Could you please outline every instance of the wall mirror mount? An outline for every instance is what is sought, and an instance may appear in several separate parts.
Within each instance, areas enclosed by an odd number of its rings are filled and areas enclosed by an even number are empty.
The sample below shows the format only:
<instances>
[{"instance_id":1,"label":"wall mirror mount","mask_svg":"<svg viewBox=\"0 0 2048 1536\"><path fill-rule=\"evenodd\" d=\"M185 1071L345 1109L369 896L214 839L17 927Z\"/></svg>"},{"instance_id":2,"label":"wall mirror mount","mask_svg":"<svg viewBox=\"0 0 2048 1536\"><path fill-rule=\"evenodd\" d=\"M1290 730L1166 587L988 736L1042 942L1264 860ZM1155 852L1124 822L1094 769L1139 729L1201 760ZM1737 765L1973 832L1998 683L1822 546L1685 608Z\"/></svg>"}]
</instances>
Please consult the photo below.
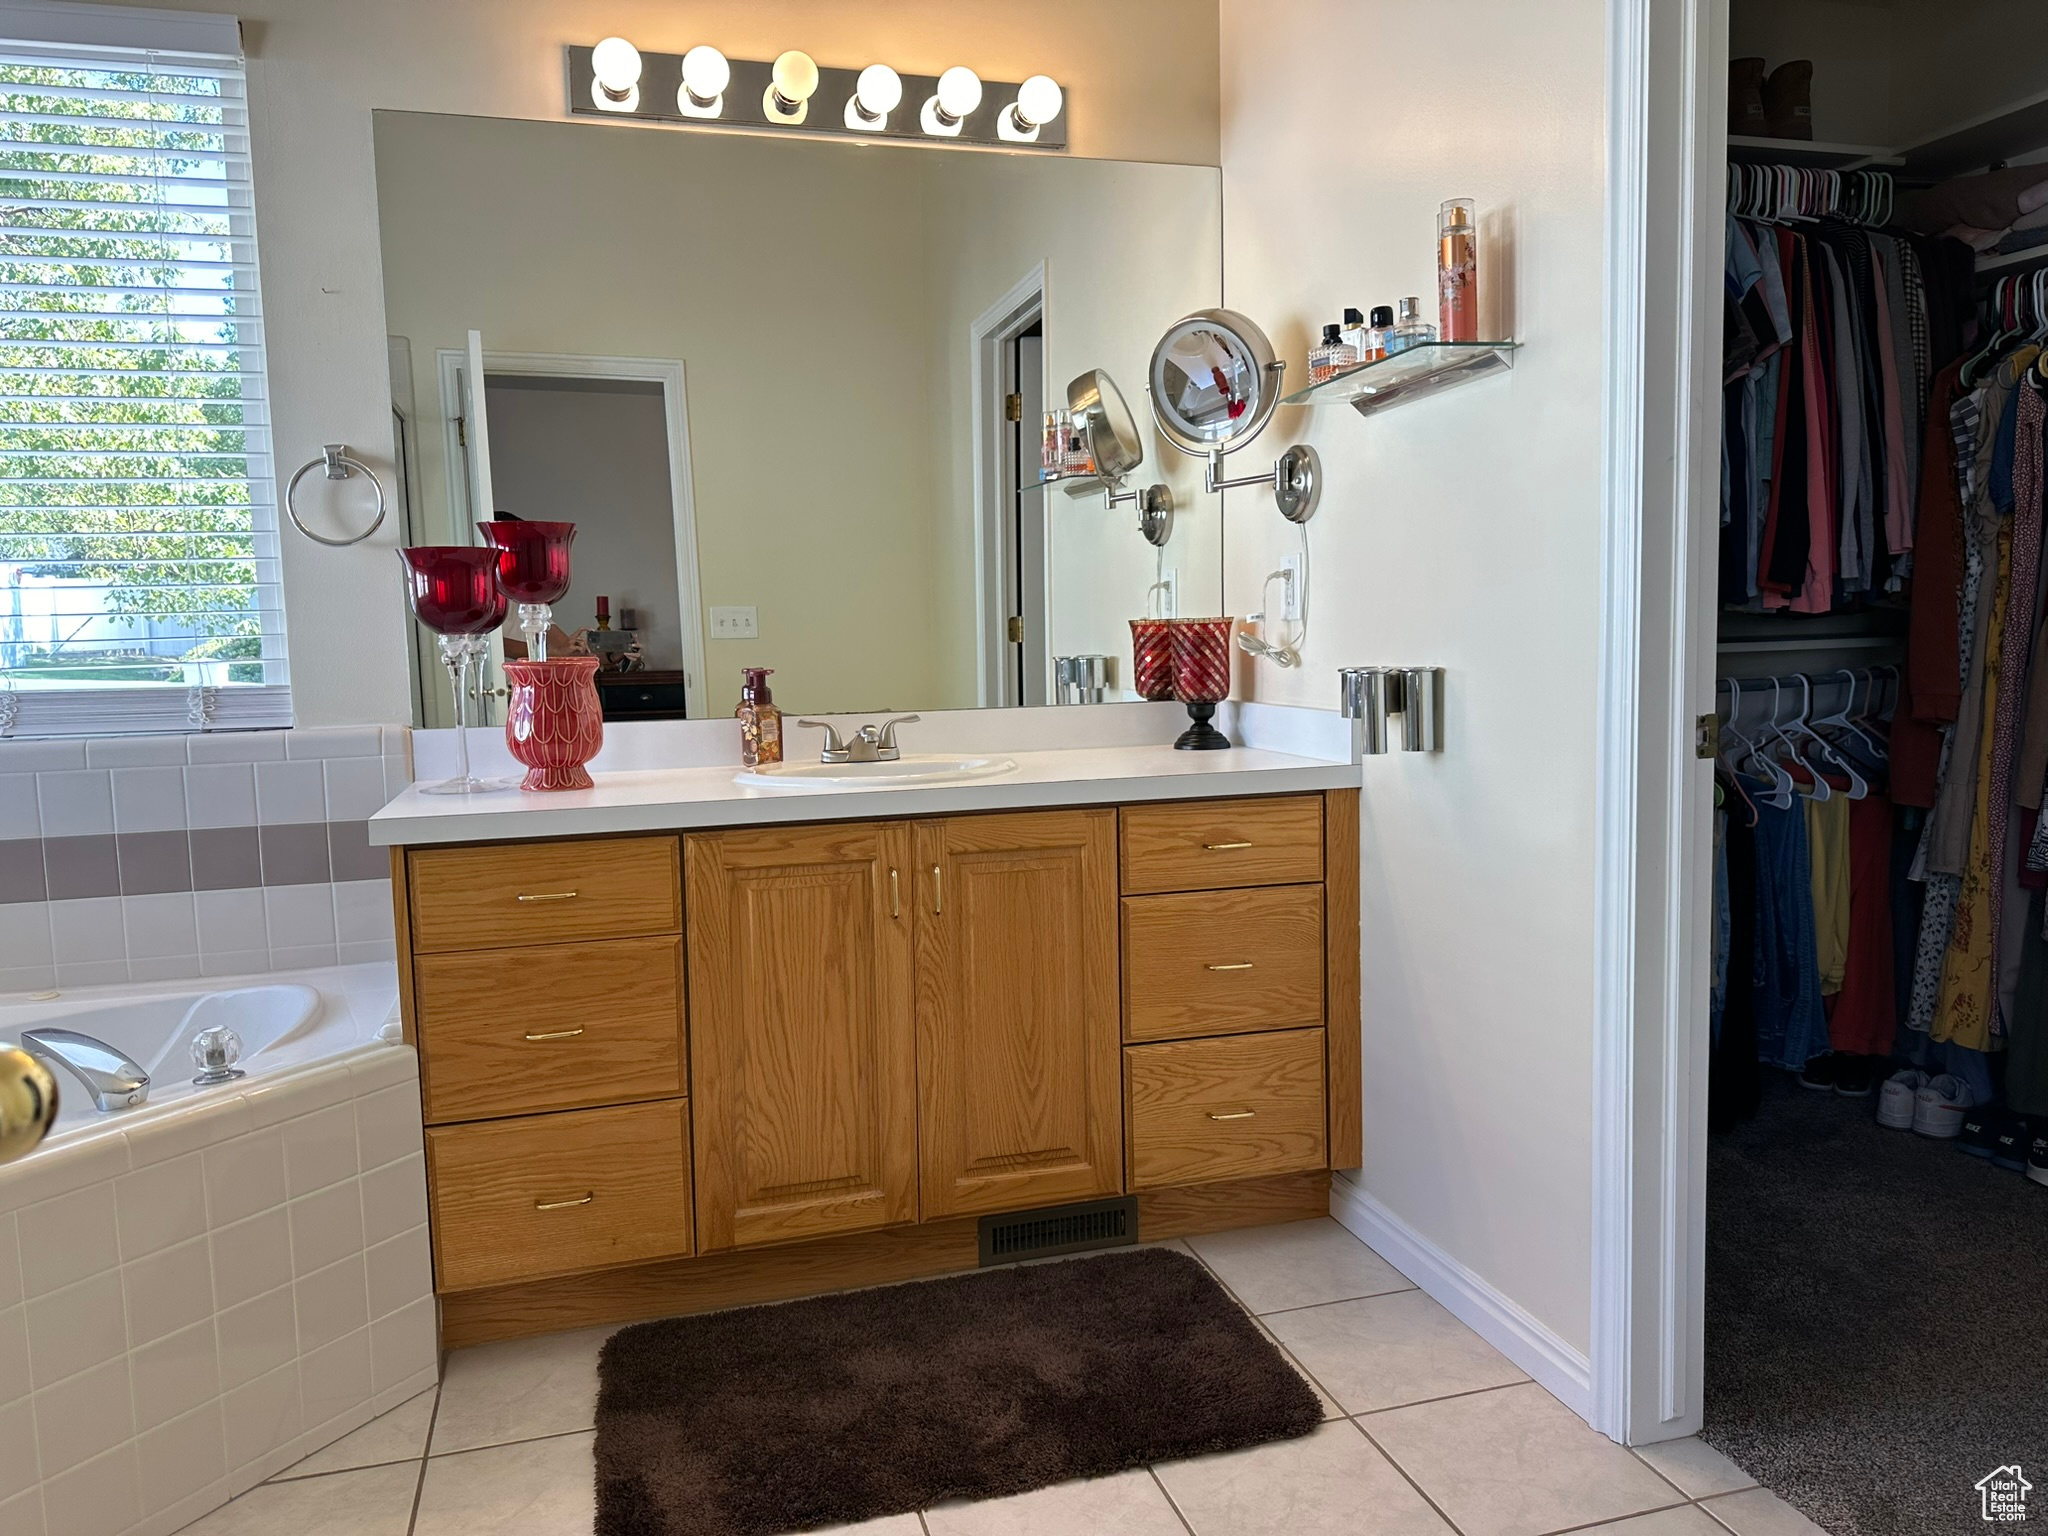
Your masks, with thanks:
<instances>
[{"instance_id":1,"label":"wall mirror mount","mask_svg":"<svg viewBox=\"0 0 2048 1536\"><path fill-rule=\"evenodd\" d=\"M1307 444L1293 444L1276 460L1270 473L1223 478L1222 456L1245 447L1263 428L1280 401L1285 362L1277 358L1269 340L1256 324L1238 312L1217 308L1189 314L1169 328L1153 351L1147 388L1161 432L1182 452L1205 459L1204 488L1209 492L1255 486L1270 486L1282 516L1297 524L1306 522L1317 505L1321 481L1319 457Z\"/></svg>"}]
</instances>

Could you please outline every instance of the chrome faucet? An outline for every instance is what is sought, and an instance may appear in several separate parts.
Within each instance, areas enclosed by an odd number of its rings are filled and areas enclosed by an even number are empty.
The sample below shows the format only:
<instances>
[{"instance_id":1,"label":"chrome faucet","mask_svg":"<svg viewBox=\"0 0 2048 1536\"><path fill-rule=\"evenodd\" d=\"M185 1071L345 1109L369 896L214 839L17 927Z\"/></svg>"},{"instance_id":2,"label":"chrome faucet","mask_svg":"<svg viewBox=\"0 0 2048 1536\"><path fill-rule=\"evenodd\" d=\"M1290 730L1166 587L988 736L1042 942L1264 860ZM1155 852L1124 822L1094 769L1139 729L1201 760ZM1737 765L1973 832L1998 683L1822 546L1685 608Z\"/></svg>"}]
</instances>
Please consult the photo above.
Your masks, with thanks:
<instances>
[{"instance_id":1,"label":"chrome faucet","mask_svg":"<svg viewBox=\"0 0 2048 1536\"><path fill-rule=\"evenodd\" d=\"M917 723L921 716L913 714L889 719L878 725L871 723L864 725L850 737L842 740L834 726L827 722L799 718L798 726L822 729L825 733L825 742L820 758L822 764L834 764L899 761L900 753L895 737L895 728L902 724Z\"/></svg>"},{"instance_id":2,"label":"chrome faucet","mask_svg":"<svg viewBox=\"0 0 2048 1536\"><path fill-rule=\"evenodd\" d=\"M151 1080L147 1072L113 1047L91 1036L59 1028L24 1030L19 1037L22 1048L42 1061L61 1065L85 1085L99 1111L106 1112L139 1106L146 1101Z\"/></svg>"}]
</instances>

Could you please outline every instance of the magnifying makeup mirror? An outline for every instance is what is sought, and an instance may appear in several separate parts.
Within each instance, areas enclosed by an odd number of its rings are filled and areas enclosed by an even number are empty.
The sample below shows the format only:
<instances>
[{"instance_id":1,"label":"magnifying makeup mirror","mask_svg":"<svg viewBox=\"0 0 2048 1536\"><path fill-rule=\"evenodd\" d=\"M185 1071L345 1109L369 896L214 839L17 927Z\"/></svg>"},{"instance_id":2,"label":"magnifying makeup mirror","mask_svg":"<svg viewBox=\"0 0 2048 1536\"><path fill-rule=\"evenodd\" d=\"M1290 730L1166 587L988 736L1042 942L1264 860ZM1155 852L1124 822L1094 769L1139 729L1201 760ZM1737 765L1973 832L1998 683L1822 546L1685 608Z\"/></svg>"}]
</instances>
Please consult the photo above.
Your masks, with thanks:
<instances>
[{"instance_id":1,"label":"magnifying makeup mirror","mask_svg":"<svg viewBox=\"0 0 2048 1536\"><path fill-rule=\"evenodd\" d=\"M1171 489L1162 483L1126 490L1122 481L1144 462L1144 445L1135 419L1118 387L1105 371L1097 369L1078 375L1067 387L1068 406L1076 421L1083 421L1108 508L1133 503L1138 508L1140 534L1155 547L1164 546L1171 534L1174 506Z\"/></svg>"},{"instance_id":2,"label":"magnifying makeup mirror","mask_svg":"<svg viewBox=\"0 0 2048 1536\"><path fill-rule=\"evenodd\" d=\"M1271 474L1221 479L1221 456L1244 447L1266 424L1279 401L1285 363L1277 359L1270 342L1258 325L1236 311L1208 308L1185 317L1170 327L1153 351L1147 388L1160 430L1181 451L1206 459L1205 490L1212 491L1270 483L1281 515L1300 524L1314 511L1319 492L1320 464L1314 450L1306 444L1291 445L1275 463Z\"/></svg>"}]
</instances>

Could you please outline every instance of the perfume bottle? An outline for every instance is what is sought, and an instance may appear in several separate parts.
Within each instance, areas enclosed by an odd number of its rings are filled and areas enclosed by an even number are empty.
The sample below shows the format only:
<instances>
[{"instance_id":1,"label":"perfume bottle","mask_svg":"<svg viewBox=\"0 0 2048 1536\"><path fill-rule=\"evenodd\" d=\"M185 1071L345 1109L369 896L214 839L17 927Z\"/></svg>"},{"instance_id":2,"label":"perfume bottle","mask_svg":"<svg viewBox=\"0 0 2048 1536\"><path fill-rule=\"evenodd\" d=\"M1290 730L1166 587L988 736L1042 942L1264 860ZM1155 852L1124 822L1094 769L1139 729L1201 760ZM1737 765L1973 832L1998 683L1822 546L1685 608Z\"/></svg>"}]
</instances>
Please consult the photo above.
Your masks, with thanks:
<instances>
[{"instance_id":1,"label":"perfume bottle","mask_svg":"<svg viewBox=\"0 0 2048 1536\"><path fill-rule=\"evenodd\" d=\"M1321 341L1309 350L1307 361L1310 384L1320 383L1332 378L1343 369L1355 365L1358 359L1355 348L1341 339L1341 327L1336 324L1326 324L1323 328Z\"/></svg>"},{"instance_id":2,"label":"perfume bottle","mask_svg":"<svg viewBox=\"0 0 2048 1536\"><path fill-rule=\"evenodd\" d=\"M783 757L782 730L782 713L773 701L771 691L766 681L773 669L757 667L742 668L743 684L737 714L741 729L741 754L743 767L750 770L765 764L780 763Z\"/></svg>"},{"instance_id":3,"label":"perfume bottle","mask_svg":"<svg viewBox=\"0 0 2048 1536\"><path fill-rule=\"evenodd\" d=\"M1438 219L1439 252L1438 267L1441 340L1448 342L1471 342L1479 340L1476 236L1473 199L1455 198L1442 202Z\"/></svg>"},{"instance_id":4,"label":"perfume bottle","mask_svg":"<svg viewBox=\"0 0 2048 1536\"><path fill-rule=\"evenodd\" d=\"M1343 313L1343 321L1340 330L1340 340L1354 348L1356 362L1361 363L1376 360L1370 346L1370 331L1363 313L1357 307L1346 307Z\"/></svg>"},{"instance_id":5,"label":"perfume bottle","mask_svg":"<svg viewBox=\"0 0 2048 1536\"><path fill-rule=\"evenodd\" d=\"M1419 344L1432 343L1437 340L1436 327L1420 319L1420 297L1410 296L1399 300L1398 318L1386 336L1386 350L1389 357Z\"/></svg>"},{"instance_id":6,"label":"perfume bottle","mask_svg":"<svg viewBox=\"0 0 2048 1536\"><path fill-rule=\"evenodd\" d=\"M1395 322L1395 315L1392 307L1380 305L1373 307L1365 333L1365 340L1361 355L1361 361L1376 361L1388 355L1388 337Z\"/></svg>"},{"instance_id":7,"label":"perfume bottle","mask_svg":"<svg viewBox=\"0 0 2048 1536\"><path fill-rule=\"evenodd\" d=\"M1067 448L1064 467L1064 473L1080 476L1096 474L1096 467L1086 428L1086 417L1069 417L1068 426Z\"/></svg>"},{"instance_id":8,"label":"perfume bottle","mask_svg":"<svg viewBox=\"0 0 2048 1536\"><path fill-rule=\"evenodd\" d=\"M1041 459L1042 478L1050 478L1063 472L1065 447L1064 411L1054 410L1045 413L1042 432Z\"/></svg>"}]
</instances>

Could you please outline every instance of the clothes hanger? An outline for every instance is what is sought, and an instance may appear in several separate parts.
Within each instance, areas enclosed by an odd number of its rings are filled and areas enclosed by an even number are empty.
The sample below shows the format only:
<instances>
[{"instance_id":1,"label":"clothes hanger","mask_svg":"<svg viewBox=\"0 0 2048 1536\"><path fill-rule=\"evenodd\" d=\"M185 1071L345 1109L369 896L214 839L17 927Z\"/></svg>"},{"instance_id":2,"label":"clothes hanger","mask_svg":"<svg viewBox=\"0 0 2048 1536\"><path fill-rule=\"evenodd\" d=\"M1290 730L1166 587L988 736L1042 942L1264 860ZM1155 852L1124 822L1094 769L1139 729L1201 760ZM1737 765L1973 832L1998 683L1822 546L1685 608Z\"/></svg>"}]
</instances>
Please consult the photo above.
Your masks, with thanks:
<instances>
[{"instance_id":1,"label":"clothes hanger","mask_svg":"<svg viewBox=\"0 0 2048 1536\"><path fill-rule=\"evenodd\" d=\"M2001 276L1994 284L1991 307L1995 322L1990 340L1964 364L1959 376L1965 388L1974 389L1982 381L1983 369L2005 351L2018 336L2016 306L2014 295L2015 279Z\"/></svg>"},{"instance_id":2,"label":"clothes hanger","mask_svg":"<svg viewBox=\"0 0 2048 1536\"><path fill-rule=\"evenodd\" d=\"M1810 720L1813 697L1812 678L1806 674L1796 674L1803 694L1799 714L1792 723L1795 730L1803 737L1812 741L1819 749L1822 757L1834 764L1849 780L1847 798L1859 801L1869 794L1869 784L1857 771L1852 762L1833 744L1814 730ZM1816 779L1821 776L1816 767ZM1809 760L1808 767L1815 767Z\"/></svg>"},{"instance_id":3,"label":"clothes hanger","mask_svg":"<svg viewBox=\"0 0 2048 1536\"><path fill-rule=\"evenodd\" d=\"M1847 684L1842 708L1813 722L1815 728L1838 727L1850 733L1874 763L1882 764L1887 761L1887 749L1875 736L1865 730L1855 709L1858 686L1874 687L1875 675L1866 671L1854 671L1844 668L1832 673L1829 677L1844 679Z\"/></svg>"},{"instance_id":4,"label":"clothes hanger","mask_svg":"<svg viewBox=\"0 0 2048 1536\"><path fill-rule=\"evenodd\" d=\"M1717 795L1724 780L1741 800L1746 812L1745 826L1755 828L1759 818L1756 804L1729 756L1728 740L1741 743L1746 750L1754 751L1747 739L1741 735L1737 727L1741 706L1741 691L1739 679L1723 679L1730 693L1729 709L1720 726L1722 741L1716 760Z\"/></svg>"},{"instance_id":5,"label":"clothes hanger","mask_svg":"<svg viewBox=\"0 0 2048 1536\"><path fill-rule=\"evenodd\" d=\"M1764 749L1768 744L1760 739L1748 759L1761 767L1770 779L1772 788L1760 797L1762 801L1780 810L1789 809L1798 790L1797 782L1779 761ZM1776 679L1772 679L1774 697L1769 726L1775 733L1775 718L1778 707L1777 695L1778 684Z\"/></svg>"}]
</instances>

